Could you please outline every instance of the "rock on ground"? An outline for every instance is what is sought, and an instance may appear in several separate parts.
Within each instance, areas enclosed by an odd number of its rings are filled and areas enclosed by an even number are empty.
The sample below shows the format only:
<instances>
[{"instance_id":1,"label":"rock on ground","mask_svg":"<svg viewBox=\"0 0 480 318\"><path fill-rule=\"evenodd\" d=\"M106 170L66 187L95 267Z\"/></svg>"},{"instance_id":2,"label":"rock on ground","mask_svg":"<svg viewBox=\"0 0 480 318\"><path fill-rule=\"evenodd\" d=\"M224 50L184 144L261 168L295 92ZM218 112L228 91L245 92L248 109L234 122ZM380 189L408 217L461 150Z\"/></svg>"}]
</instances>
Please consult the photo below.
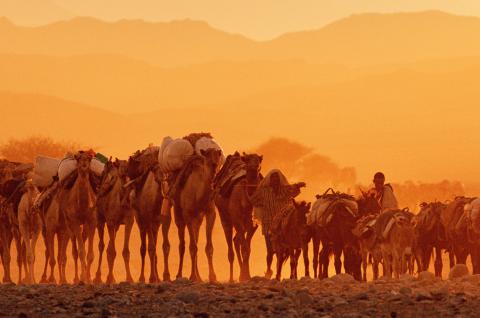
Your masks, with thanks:
<instances>
[{"instance_id":1,"label":"rock on ground","mask_svg":"<svg viewBox=\"0 0 480 318\"><path fill-rule=\"evenodd\" d=\"M400 280L386 279L361 284L347 275L340 275L327 280L286 280L279 282L273 280L257 279L244 283L212 284L208 283L194 284L187 281L155 284L81 285L51 285L17 286L10 284L0 285L0 316L13 317L166 317L351 317L462 317L476 316L480 309L480 285L478 276L465 276L461 279L443 281L439 279L427 280L404 279Z\"/></svg>"}]
</instances>

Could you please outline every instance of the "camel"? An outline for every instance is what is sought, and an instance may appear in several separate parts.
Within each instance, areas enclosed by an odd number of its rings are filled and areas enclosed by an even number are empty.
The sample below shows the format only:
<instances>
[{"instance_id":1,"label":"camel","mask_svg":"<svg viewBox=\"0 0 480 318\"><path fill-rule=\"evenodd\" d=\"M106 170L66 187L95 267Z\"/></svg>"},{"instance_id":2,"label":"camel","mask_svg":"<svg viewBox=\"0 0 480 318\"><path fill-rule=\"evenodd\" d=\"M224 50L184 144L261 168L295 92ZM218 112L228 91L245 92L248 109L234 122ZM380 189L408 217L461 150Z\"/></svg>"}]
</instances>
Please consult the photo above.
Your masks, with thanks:
<instances>
[{"instance_id":1,"label":"camel","mask_svg":"<svg viewBox=\"0 0 480 318\"><path fill-rule=\"evenodd\" d=\"M250 280L249 260L251 248L251 240L258 227L253 222L253 207L249 199L256 189L258 184L261 179L260 171L263 157L255 154L244 154L241 156L237 153L226 160L238 160L243 162L246 175L232 185L231 193L225 196L220 193L215 196L215 201L220 217L228 248L228 257L230 268L230 282L234 282L233 275L233 270L234 254L232 242L235 244L235 250L240 268L240 274L239 281ZM232 241L233 229L235 229L235 235ZM223 166L227 169L227 164ZM219 171L220 176L223 171Z\"/></svg>"},{"instance_id":2,"label":"camel","mask_svg":"<svg viewBox=\"0 0 480 318\"><path fill-rule=\"evenodd\" d=\"M464 217L464 207L474 199L463 197L457 197L454 201L450 202L445 209L442 210L440 216L441 222L445 229L447 243L448 245L450 268L451 268L456 264L466 264L466 260L469 254L469 244L464 244L470 240L468 240L466 223Z\"/></svg>"},{"instance_id":3,"label":"camel","mask_svg":"<svg viewBox=\"0 0 480 318\"><path fill-rule=\"evenodd\" d=\"M304 201L297 203L292 200L292 206L283 211L275 216L272 226L272 235L271 237L273 250L277 257L277 268L276 279L281 280L281 272L283 264L290 257L291 273L290 279L297 279L298 277L297 269L298 265L298 260L304 246L304 239L302 235L300 235L306 228L306 214L310 211L311 204Z\"/></svg>"},{"instance_id":4,"label":"camel","mask_svg":"<svg viewBox=\"0 0 480 318\"><path fill-rule=\"evenodd\" d=\"M188 229L190 240L191 271L190 280L195 281L202 281L198 271L197 256L198 246L199 230L205 216L206 219L206 237L207 239L205 251L208 259L209 273L209 280L212 282L216 281L216 276L213 266L213 253L212 232L216 216L213 198L213 190L212 186L214 177L221 159L222 154L220 150L214 149L209 149L205 150L201 150L201 155L194 155L189 160L181 173L180 178L184 178L183 185L173 201L174 208L175 222L178 228L180 261L177 278L182 277L184 253L185 251L185 227Z\"/></svg>"},{"instance_id":5,"label":"camel","mask_svg":"<svg viewBox=\"0 0 480 318\"><path fill-rule=\"evenodd\" d=\"M44 238L46 249L46 261L50 266L50 273L47 279L47 266L45 266L41 281L41 283L56 283L54 272L56 264L54 245L55 240L55 236L57 236L57 254L59 278L60 284L67 284L66 273L66 262L67 260L66 251L69 240L72 244L72 252L75 268L74 284L79 282L78 265L78 252L77 245L72 233L67 226L65 216L60 210L58 196L58 183L56 183L51 186L56 188L51 194L52 197L42 204L39 208L40 209L44 224Z\"/></svg>"},{"instance_id":6,"label":"camel","mask_svg":"<svg viewBox=\"0 0 480 318\"><path fill-rule=\"evenodd\" d=\"M99 245L99 259L97 272L96 274L95 283L101 283L101 269L103 250L104 250L103 235L106 223L109 235L109 241L107 251L107 258L109 271L107 277L106 284L112 284L116 282L113 273L114 263L116 255L115 246L115 238L120 225L124 224L125 228L124 245L122 255L124 259L126 274L126 282L133 282L129 263L130 259L129 242L134 220L134 211L126 201L127 197L127 192L124 186L128 181L127 169L128 165L127 161L122 161L117 159L113 162L110 160L106 165L103 173L97 200L98 218L98 231L100 240Z\"/></svg>"},{"instance_id":7,"label":"camel","mask_svg":"<svg viewBox=\"0 0 480 318\"><path fill-rule=\"evenodd\" d=\"M362 195L357 200L359 218L353 231L354 234L358 237L360 252L362 259L362 280L367 281L367 267L370 259L372 263L373 279L376 280L379 276L379 264L381 261L381 251L379 246L377 243L377 236L372 226L376 221L376 216L380 213L381 208L377 200L371 195L362 191Z\"/></svg>"},{"instance_id":8,"label":"camel","mask_svg":"<svg viewBox=\"0 0 480 318\"><path fill-rule=\"evenodd\" d=\"M18 223L22 242L26 247L26 257L28 264L26 268L26 283L31 284L35 284L34 268L36 243L43 227L42 220L37 210L33 208L34 201L38 195L38 191L31 181L28 181L24 187L24 192L19 203L18 210Z\"/></svg>"},{"instance_id":9,"label":"camel","mask_svg":"<svg viewBox=\"0 0 480 318\"><path fill-rule=\"evenodd\" d=\"M369 255L372 263L373 279L377 280L379 276L379 265L381 261L381 252L380 247L377 243L377 238L376 234L371 225L375 221L377 216L373 214L369 214L371 215L366 215L358 220L353 232L359 239L360 252L362 259L362 280L367 282L367 268L369 261Z\"/></svg>"},{"instance_id":10,"label":"camel","mask_svg":"<svg viewBox=\"0 0 480 318\"><path fill-rule=\"evenodd\" d=\"M87 283L91 282L90 270L94 259L93 242L97 220L96 211L96 197L90 182L90 163L92 158L87 152L81 152L73 156L77 162L76 178L71 189L63 187L59 190L58 196L60 212L65 214L66 224L72 233L73 237L77 244L81 266L81 281ZM88 239L88 254L86 254L85 244Z\"/></svg>"},{"instance_id":11,"label":"camel","mask_svg":"<svg viewBox=\"0 0 480 318\"><path fill-rule=\"evenodd\" d=\"M12 282L10 268L11 255L10 250L12 241L14 240L17 252L18 280L18 284L22 284L22 270L27 271L26 246L22 242L20 234L18 218L18 206L23 194L21 189L25 179L9 179L4 181L0 186L0 237L2 256L2 262L4 269L4 273L3 282Z\"/></svg>"},{"instance_id":12,"label":"camel","mask_svg":"<svg viewBox=\"0 0 480 318\"><path fill-rule=\"evenodd\" d=\"M399 278L400 275L405 273L409 270L407 260L411 259L412 255L414 239L414 231L412 221L413 214L404 209L405 210L395 210L384 212L377 217L377 220L374 226L377 234L384 263L384 275L391 277L393 272L395 278Z\"/></svg>"},{"instance_id":13,"label":"camel","mask_svg":"<svg viewBox=\"0 0 480 318\"><path fill-rule=\"evenodd\" d=\"M335 270L336 274L340 274L342 266L341 257L342 251L344 255L344 265L345 273L350 274L357 280L361 280L361 258L358 238L352 232L356 225L357 217L341 201L335 203L330 206L331 212L331 220L323 226L319 228L319 236L322 243L322 249L320 253L320 274L322 278L328 278L329 255L333 252Z\"/></svg>"},{"instance_id":14,"label":"camel","mask_svg":"<svg viewBox=\"0 0 480 318\"><path fill-rule=\"evenodd\" d=\"M434 264L436 277L441 277L443 265L441 251L447 248L446 236L445 229L441 221L440 216L446 205L440 202L433 202L431 203L422 203L420 212L413 219L415 234L415 243L414 252L416 255L419 271L428 271L433 250L435 249L435 260Z\"/></svg>"},{"instance_id":15,"label":"camel","mask_svg":"<svg viewBox=\"0 0 480 318\"><path fill-rule=\"evenodd\" d=\"M135 211L135 218L140 231L141 245L140 249L141 257L141 271L139 279L140 282L145 282L144 270L147 247L147 236L148 238L148 250L150 261L151 272L150 273L149 282L154 283L159 281L156 250L158 234L161 224L162 226L164 265L163 281L170 281L170 276L168 262L170 247L168 233L171 222L171 214L161 215L161 209L163 198L161 187L161 178L157 163L158 151L150 153L146 151L137 153L129 158L127 168L129 177L135 184L135 190L131 192L130 199L131 205Z\"/></svg>"}]
</instances>

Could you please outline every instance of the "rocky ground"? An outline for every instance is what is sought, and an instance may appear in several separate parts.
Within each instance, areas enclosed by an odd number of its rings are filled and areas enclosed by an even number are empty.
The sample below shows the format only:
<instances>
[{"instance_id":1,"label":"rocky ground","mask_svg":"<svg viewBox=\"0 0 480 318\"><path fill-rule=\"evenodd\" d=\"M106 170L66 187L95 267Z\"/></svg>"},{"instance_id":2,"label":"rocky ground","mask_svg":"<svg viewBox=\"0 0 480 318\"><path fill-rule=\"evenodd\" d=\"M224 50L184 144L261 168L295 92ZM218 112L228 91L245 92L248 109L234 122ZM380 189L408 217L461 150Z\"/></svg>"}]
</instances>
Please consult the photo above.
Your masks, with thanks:
<instances>
[{"instance_id":1,"label":"rocky ground","mask_svg":"<svg viewBox=\"0 0 480 318\"><path fill-rule=\"evenodd\" d=\"M48 285L18 286L11 284L0 285L0 317L212 317L271 317L275 316L288 317L478 317L480 310L480 275L469 275L461 269L448 279L442 280L435 278L432 273L424 272L415 278L407 275L398 280L386 279L365 283L357 282L350 276L343 274L324 280L316 280L304 278L297 281L287 280L280 282L257 277L246 283L211 283L194 284L184 279L171 282L163 282L159 284L130 284L122 283L115 285Z\"/></svg>"}]
</instances>

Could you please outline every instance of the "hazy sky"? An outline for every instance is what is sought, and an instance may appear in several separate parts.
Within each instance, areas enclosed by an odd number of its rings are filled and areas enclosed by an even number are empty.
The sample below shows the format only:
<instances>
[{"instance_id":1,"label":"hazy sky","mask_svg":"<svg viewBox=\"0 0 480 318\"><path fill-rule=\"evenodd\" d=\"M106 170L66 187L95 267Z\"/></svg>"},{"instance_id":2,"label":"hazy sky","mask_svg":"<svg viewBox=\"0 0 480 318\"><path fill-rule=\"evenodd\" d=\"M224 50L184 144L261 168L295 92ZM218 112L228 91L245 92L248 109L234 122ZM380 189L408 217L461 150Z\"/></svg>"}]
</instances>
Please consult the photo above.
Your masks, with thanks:
<instances>
[{"instance_id":1,"label":"hazy sky","mask_svg":"<svg viewBox=\"0 0 480 318\"><path fill-rule=\"evenodd\" d=\"M27 24L39 24L70 15L92 16L107 20L116 20L124 18L139 18L154 21L165 21L188 18L207 21L213 26L230 32L239 33L258 39L266 39L274 37L284 32L316 28L320 27L332 21L355 13L372 12L385 12L414 11L435 9L463 15L480 15L480 1L476 0L0 0L0 15L7 15L18 23Z\"/></svg>"}]
</instances>

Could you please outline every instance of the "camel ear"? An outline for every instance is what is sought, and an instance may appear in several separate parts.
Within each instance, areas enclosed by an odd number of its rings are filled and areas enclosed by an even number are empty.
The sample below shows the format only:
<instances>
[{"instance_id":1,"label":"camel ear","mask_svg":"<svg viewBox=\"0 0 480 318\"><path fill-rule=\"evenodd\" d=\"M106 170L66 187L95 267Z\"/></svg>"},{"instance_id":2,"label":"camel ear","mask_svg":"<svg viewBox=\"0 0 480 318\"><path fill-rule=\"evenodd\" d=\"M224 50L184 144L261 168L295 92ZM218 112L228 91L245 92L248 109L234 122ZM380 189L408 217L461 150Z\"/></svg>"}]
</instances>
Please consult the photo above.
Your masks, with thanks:
<instances>
[{"instance_id":1,"label":"camel ear","mask_svg":"<svg viewBox=\"0 0 480 318\"><path fill-rule=\"evenodd\" d=\"M244 156L248 155L244 152L242 152L242 155Z\"/></svg>"},{"instance_id":2,"label":"camel ear","mask_svg":"<svg viewBox=\"0 0 480 318\"><path fill-rule=\"evenodd\" d=\"M310 210L311 206L311 202L310 201L307 205L307 209Z\"/></svg>"},{"instance_id":3,"label":"camel ear","mask_svg":"<svg viewBox=\"0 0 480 318\"><path fill-rule=\"evenodd\" d=\"M206 151L203 149L201 149L200 152L202 156L206 156Z\"/></svg>"},{"instance_id":4,"label":"camel ear","mask_svg":"<svg viewBox=\"0 0 480 318\"><path fill-rule=\"evenodd\" d=\"M260 155L259 158L260 158L260 162L264 161L263 160L263 155Z\"/></svg>"}]
</instances>

